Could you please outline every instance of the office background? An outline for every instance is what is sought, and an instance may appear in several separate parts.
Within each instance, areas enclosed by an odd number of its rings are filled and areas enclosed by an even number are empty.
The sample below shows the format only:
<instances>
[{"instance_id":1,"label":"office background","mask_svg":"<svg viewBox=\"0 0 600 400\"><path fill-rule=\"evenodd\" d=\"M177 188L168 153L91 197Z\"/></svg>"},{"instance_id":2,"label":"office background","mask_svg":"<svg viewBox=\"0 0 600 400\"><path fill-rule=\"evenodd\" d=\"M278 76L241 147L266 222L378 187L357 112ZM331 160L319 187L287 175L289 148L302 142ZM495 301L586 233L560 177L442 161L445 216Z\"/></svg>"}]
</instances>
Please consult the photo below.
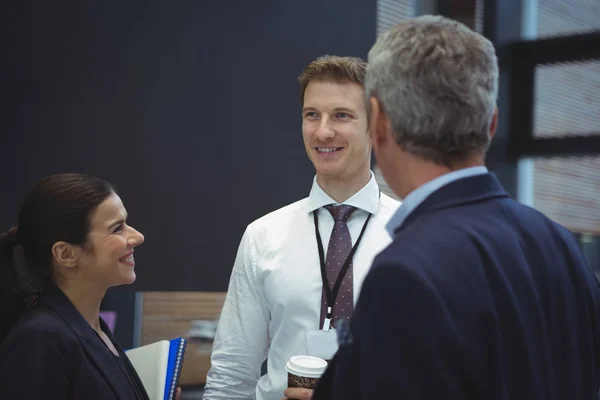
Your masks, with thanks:
<instances>
[{"instance_id":1,"label":"office background","mask_svg":"<svg viewBox=\"0 0 600 400\"><path fill-rule=\"evenodd\" d=\"M489 152L488 164L515 198L537 208L575 232L593 269L600 270L600 55L593 50L600 28L600 2L581 0L309 0L302 1L274 0L211 2L187 1L70 1L57 2L13 1L2 6L3 39L8 40L3 57L2 101L0 231L14 225L19 205L29 187L45 175L62 172L82 172L96 175L116 184L130 214L130 223L146 235L146 243L136 252L138 279L134 285L109 290L104 307L118 311L117 336L126 348L134 343L135 292L153 291L225 292L239 240L247 224L264 214L307 195L314 173L303 149L297 77L306 64L323 53L365 57L376 36L402 19L425 13L443 14L464 22L488 36L496 44L502 65L499 133ZM565 52L575 42L584 50Z\"/></svg>"}]
</instances>

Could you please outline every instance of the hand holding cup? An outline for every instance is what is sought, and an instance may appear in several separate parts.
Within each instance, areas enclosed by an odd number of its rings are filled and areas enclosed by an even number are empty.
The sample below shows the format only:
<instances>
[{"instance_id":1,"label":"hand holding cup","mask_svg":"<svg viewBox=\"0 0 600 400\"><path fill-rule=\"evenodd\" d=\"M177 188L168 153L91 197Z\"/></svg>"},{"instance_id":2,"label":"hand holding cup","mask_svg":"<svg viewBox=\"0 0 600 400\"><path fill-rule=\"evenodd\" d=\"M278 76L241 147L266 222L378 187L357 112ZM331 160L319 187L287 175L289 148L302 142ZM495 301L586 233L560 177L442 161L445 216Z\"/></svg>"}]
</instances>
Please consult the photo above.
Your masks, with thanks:
<instances>
[{"instance_id":1,"label":"hand holding cup","mask_svg":"<svg viewBox=\"0 0 600 400\"><path fill-rule=\"evenodd\" d=\"M321 376L327 367L327 362L320 358L302 355L291 357L285 367L288 374L288 388L284 393L287 399L306 400L311 400L313 389L316 387Z\"/></svg>"}]
</instances>

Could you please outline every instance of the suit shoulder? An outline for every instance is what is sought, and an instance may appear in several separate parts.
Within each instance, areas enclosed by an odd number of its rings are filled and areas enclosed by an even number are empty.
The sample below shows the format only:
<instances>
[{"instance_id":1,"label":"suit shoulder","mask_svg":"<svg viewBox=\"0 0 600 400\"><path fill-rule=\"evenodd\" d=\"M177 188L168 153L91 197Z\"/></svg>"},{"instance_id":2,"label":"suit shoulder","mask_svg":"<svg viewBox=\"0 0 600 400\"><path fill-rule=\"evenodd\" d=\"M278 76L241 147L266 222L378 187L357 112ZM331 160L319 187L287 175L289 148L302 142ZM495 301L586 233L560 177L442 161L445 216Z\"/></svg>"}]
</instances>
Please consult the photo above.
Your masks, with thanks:
<instances>
[{"instance_id":1,"label":"suit shoulder","mask_svg":"<svg viewBox=\"0 0 600 400\"><path fill-rule=\"evenodd\" d=\"M0 385L2 393L23 393L23 398L40 398L40 393L47 391L50 398L55 391L65 391L68 383L81 369L84 358L83 350L77 338L64 321L48 306L38 304L24 314L12 328L0 347ZM60 398L67 398L61 394Z\"/></svg>"},{"instance_id":2,"label":"suit shoulder","mask_svg":"<svg viewBox=\"0 0 600 400\"><path fill-rule=\"evenodd\" d=\"M530 232L531 236L540 238L542 240L551 238L555 240L559 240L571 247L578 247L575 235L565 227L559 223L553 220L540 211L530 206L518 202L512 199L507 199L501 202L504 217L514 226L518 226L525 231Z\"/></svg>"},{"instance_id":3,"label":"suit shoulder","mask_svg":"<svg viewBox=\"0 0 600 400\"><path fill-rule=\"evenodd\" d=\"M72 348L72 345L78 342L77 338L62 319L51 309L44 305L37 305L24 313L11 328L2 345L5 348L13 346L42 347L46 347L50 344L56 347L60 347L65 349Z\"/></svg>"},{"instance_id":4,"label":"suit shoulder","mask_svg":"<svg viewBox=\"0 0 600 400\"><path fill-rule=\"evenodd\" d=\"M430 278L427 272L410 262L411 255L407 256L398 257L390 253L388 248L376 257L363 285L361 292L361 298L363 292L377 293L378 296L385 294L385 297L394 298L404 298L410 292L423 294L426 291L430 291Z\"/></svg>"},{"instance_id":5,"label":"suit shoulder","mask_svg":"<svg viewBox=\"0 0 600 400\"><path fill-rule=\"evenodd\" d=\"M444 262L448 254L453 253L456 243L456 235L440 232L426 227L422 232L408 232L404 231L394 236L391 243L375 257L371 270L388 271L387 273L400 274L412 274L416 276L424 277L428 275L430 269L434 269L439 263ZM428 231L432 231L430 235L425 234ZM449 236L454 239L448 241ZM433 247L437 251L430 251Z\"/></svg>"}]
</instances>

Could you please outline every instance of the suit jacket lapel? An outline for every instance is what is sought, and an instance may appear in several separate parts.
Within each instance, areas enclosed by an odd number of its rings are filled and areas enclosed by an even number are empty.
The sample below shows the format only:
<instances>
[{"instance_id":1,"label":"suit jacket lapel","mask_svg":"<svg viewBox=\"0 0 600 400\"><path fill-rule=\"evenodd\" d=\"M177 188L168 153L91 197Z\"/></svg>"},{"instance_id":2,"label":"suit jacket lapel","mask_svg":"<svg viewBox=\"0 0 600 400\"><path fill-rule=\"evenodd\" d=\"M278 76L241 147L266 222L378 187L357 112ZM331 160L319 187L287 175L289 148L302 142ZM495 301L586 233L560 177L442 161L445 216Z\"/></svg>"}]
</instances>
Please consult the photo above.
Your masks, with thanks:
<instances>
[{"instance_id":1,"label":"suit jacket lapel","mask_svg":"<svg viewBox=\"0 0 600 400\"><path fill-rule=\"evenodd\" d=\"M59 288L54 285L50 285L44 289L39 301L46 304L57 312L79 339L84 350L93 364L95 364L98 371L104 377L119 399L128 400L132 398L133 391L127 379L122 372L114 356L94 330L87 322L70 301Z\"/></svg>"},{"instance_id":2,"label":"suit jacket lapel","mask_svg":"<svg viewBox=\"0 0 600 400\"><path fill-rule=\"evenodd\" d=\"M403 223L396 231L396 233L407 227L421 216L430 212L446 208L463 205L470 203L483 201L495 198L509 198L494 173L489 173L461 179L450 183L442 187L433 193L414 210L410 214Z\"/></svg>"}]
</instances>

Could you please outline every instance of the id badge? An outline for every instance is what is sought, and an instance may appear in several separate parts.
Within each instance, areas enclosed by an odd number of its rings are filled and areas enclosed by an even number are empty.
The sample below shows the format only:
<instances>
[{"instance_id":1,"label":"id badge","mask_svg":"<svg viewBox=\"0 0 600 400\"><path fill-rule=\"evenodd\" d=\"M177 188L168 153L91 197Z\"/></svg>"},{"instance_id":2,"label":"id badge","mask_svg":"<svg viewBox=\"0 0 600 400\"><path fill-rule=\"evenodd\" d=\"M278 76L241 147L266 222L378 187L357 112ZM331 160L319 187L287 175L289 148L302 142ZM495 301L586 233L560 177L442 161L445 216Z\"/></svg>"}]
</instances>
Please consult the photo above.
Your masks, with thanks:
<instances>
[{"instance_id":1,"label":"id badge","mask_svg":"<svg viewBox=\"0 0 600 400\"><path fill-rule=\"evenodd\" d=\"M337 351L338 347L337 334L335 329L332 328L327 331L320 330L307 332L307 341L308 355L321 358L327 360L331 360Z\"/></svg>"}]
</instances>

